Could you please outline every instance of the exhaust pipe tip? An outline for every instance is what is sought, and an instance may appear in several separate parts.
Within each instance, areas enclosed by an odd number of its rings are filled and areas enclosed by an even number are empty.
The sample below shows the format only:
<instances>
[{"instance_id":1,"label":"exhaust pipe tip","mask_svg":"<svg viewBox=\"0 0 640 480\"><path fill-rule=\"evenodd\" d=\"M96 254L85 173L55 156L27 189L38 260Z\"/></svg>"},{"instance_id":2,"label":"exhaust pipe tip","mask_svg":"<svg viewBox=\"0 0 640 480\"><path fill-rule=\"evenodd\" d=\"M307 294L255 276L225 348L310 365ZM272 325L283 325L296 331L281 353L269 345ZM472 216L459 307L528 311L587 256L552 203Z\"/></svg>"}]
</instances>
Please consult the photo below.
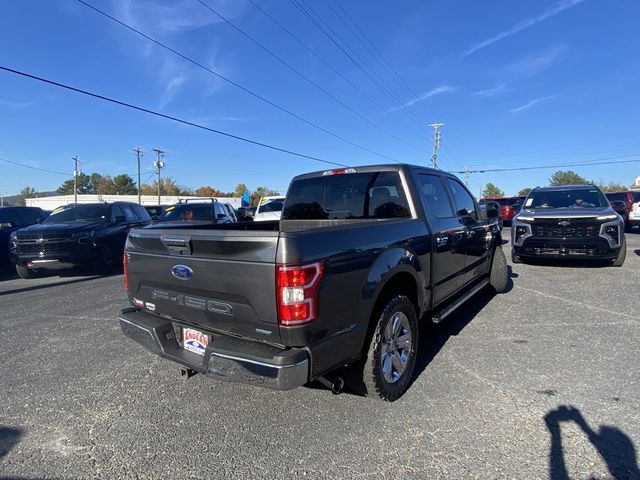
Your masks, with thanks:
<instances>
[{"instance_id":1,"label":"exhaust pipe tip","mask_svg":"<svg viewBox=\"0 0 640 480\"><path fill-rule=\"evenodd\" d=\"M344 381L342 377L337 377L332 380L330 380L325 377L318 377L318 381L323 385L329 389L330 389L333 394L336 395L340 394L343 390L344 386Z\"/></svg>"}]
</instances>

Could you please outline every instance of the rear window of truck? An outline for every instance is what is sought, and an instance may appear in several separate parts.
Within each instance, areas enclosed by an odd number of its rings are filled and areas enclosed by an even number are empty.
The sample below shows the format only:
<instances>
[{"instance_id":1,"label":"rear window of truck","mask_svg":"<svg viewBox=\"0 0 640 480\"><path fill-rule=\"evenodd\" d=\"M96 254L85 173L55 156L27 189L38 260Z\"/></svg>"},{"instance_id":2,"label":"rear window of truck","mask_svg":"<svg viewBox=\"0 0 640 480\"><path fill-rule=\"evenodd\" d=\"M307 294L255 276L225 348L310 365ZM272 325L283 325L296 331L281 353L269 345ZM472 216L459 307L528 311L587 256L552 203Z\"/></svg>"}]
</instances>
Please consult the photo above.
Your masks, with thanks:
<instances>
[{"instance_id":1,"label":"rear window of truck","mask_svg":"<svg viewBox=\"0 0 640 480\"><path fill-rule=\"evenodd\" d=\"M359 219L376 218L380 219L409 217L410 213L407 201L398 172L371 172L321 176L297 180L292 183L287 195L283 212L283 219L288 220L301 219Z\"/></svg>"}]
</instances>

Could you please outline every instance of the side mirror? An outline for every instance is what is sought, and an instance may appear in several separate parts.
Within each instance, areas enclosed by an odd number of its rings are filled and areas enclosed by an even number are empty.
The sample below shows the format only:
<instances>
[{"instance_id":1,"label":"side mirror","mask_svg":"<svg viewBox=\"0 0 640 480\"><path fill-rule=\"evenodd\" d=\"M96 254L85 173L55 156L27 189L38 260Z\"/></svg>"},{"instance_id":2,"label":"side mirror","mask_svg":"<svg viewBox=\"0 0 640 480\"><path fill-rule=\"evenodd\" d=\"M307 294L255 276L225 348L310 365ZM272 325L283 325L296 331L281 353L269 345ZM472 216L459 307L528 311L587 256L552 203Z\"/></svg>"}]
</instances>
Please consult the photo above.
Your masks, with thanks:
<instances>
[{"instance_id":1,"label":"side mirror","mask_svg":"<svg viewBox=\"0 0 640 480\"><path fill-rule=\"evenodd\" d=\"M125 222L126 221L126 217L122 215L116 215L114 218L114 224L120 224Z\"/></svg>"},{"instance_id":2,"label":"side mirror","mask_svg":"<svg viewBox=\"0 0 640 480\"><path fill-rule=\"evenodd\" d=\"M521 204L517 203L512 205L511 206L512 210L517 213L519 212L521 208Z\"/></svg>"},{"instance_id":3,"label":"side mirror","mask_svg":"<svg viewBox=\"0 0 640 480\"><path fill-rule=\"evenodd\" d=\"M217 219L223 219L227 216L224 214L221 213L217 214Z\"/></svg>"},{"instance_id":4,"label":"side mirror","mask_svg":"<svg viewBox=\"0 0 640 480\"><path fill-rule=\"evenodd\" d=\"M486 209L486 215L487 219L494 220L498 218L499 216L499 209L494 206L487 206Z\"/></svg>"},{"instance_id":5,"label":"side mirror","mask_svg":"<svg viewBox=\"0 0 640 480\"><path fill-rule=\"evenodd\" d=\"M2 230L9 229L13 227L13 224L9 222L2 222L4 223L0 223L0 230Z\"/></svg>"},{"instance_id":6,"label":"side mirror","mask_svg":"<svg viewBox=\"0 0 640 480\"><path fill-rule=\"evenodd\" d=\"M611 205L614 209L618 208L617 209L625 208L626 206L624 202L622 201L613 201L612 203L611 201Z\"/></svg>"}]
</instances>

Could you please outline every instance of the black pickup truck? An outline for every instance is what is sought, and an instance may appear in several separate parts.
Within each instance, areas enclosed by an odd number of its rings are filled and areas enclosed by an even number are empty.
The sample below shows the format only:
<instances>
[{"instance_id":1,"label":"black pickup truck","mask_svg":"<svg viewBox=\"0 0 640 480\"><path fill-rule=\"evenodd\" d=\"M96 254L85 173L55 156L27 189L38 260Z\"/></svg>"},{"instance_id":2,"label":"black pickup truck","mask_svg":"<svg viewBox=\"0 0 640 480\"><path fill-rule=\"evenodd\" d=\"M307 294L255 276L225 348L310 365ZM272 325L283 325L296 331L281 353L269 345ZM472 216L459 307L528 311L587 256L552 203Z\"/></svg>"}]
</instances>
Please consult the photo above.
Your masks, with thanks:
<instances>
[{"instance_id":1,"label":"black pickup truck","mask_svg":"<svg viewBox=\"0 0 640 480\"><path fill-rule=\"evenodd\" d=\"M125 285L132 307L122 310L119 323L124 334L155 353L181 364L184 377L199 372L218 379L255 384L283 391L317 380L339 391L346 378L353 390L389 401L397 399L409 386L418 348L418 319L425 317L438 323L488 284L498 293L507 289L508 273L499 230L494 219L485 219L471 194L457 178L439 170L407 165L379 165L325 171L297 176L291 182L280 221L187 227L157 225L130 231L125 252Z\"/></svg>"}]
</instances>

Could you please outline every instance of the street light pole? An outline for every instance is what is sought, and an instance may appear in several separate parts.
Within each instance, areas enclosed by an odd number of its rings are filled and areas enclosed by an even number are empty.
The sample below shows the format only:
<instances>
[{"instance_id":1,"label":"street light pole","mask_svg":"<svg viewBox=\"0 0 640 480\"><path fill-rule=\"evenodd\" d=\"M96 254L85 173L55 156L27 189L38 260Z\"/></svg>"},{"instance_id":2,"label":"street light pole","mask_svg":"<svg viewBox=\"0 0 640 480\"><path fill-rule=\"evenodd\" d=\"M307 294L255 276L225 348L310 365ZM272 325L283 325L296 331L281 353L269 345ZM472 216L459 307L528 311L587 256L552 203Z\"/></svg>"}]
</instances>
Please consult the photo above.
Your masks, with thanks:
<instances>
[{"instance_id":1,"label":"street light pole","mask_svg":"<svg viewBox=\"0 0 640 480\"><path fill-rule=\"evenodd\" d=\"M157 148L152 149L157 155L157 159L154 163L154 167L156 168L157 182L158 201L158 205L161 205L161 170L164 166L164 162L161 159L165 152Z\"/></svg>"}]
</instances>

